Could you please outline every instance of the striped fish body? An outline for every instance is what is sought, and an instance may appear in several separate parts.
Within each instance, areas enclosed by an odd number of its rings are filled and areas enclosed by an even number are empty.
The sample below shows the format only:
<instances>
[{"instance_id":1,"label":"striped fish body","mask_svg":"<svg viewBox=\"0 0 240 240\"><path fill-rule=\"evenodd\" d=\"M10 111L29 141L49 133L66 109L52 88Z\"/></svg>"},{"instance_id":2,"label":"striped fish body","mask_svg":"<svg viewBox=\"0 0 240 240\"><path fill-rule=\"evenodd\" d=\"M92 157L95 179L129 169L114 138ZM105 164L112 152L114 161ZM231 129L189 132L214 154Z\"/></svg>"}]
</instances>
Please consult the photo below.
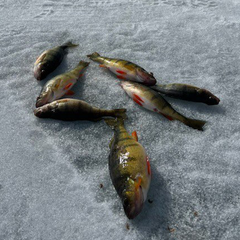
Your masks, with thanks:
<instances>
[{"instance_id":1,"label":"striped fish body","mask_svg":"<svg viewBox=\"0 0 240 240\"><path fill-rule=\"evenodd\" d=\"M37 80L41 80L47 77L47 75L51 73L53 71L59 66L62 61L64 57L67 53L66 49L69 47L75 47L79 45L71 44L73 43L69 42L62 45L45 51L39 56L34 64L34 76Z\"/></svg>"},{"instance_id":2,"label":"striped fish body","mask_svg":"<svg viewBox=\"0 0 240 240\"><path fill-rule=\"evenodd\" d=\"M142 145L127 132L121 119L115 120L105 120L106 123L111 126L114 126L114 136L110 144L109 167L110 176L113 184L116 190L122 201L125 212L128 218L132 219L136 217L142 210L143 204L147 197L147 193L150 185L151 177L151 171L149 162L148 157Z\"/></svg>"},{"instance_id":3,"label":"striped fish body","mask_svg":"<svg viewBox=\"0 0 240 240\"><path fill-rule=\"evenodd\" d=\"M86 68L89 64L88 62L80 61L78 65L72 70L66 73L57 76L47 82L44 86L36 102L36 107L38 107L42 106L47 103L49 103L60 98L66 94L68 93L71 94L70 90L83 75Z\"/></svg>"},{"instance_id":4,"label":"striped fish body","mask_svg":"<svg viewBox=\"0 0 240 240\"><path fill-rule=\"evenodd\" d=\"M174 83L172 84L158 84L154 86L150 87L153 89L169 97L171 97L184 100L196 102L200 102L204 103L208 105L216 105L220 102L219 98L218 98L210 92L208 90L199 88L194 86L185 84Z\"/></svg>"},{"instance_id":5,"label":"striped fish body","mask_svg":"<svg viewBox=\"0 0 240 240\"><path fill-rule=\"evenodd\" d=\"M139 66L129 61L124 60L105 57L100 56L98 53L94 53L90 55L87 56L94 61L101 63L101 65L99 65L108 69L117 76L117 78L121 79L122 80L128 80L137 82L141 82L142 84L151 86L156 84L156 80L153 75L152 73L148 73L146 70Z\"/></svg>"},{"instance_id":6,"label":"striped fish body","mask_svg":"<svg viewBox=\"0 0 240 240\"><path fill-rule=\"evenodd\" d=\"M191 119L190 119L182 115L172 108L172 106L159 94L153 90L148 87L144 86L140 84L126 81L125 81L121 83L122 87L131 98L139 105L151 111L162 114L164 116L170 120L177 120L182 122L186 125L195 129L202 130L203 130L203 125L207 122L199 120Z\"/></svg>"},{"instance_id":7,"label":"striped fish body","mask_svg":"<svg viewBox=\"0 0 240 240\"><path fill-rule=\"evenodd\" d=\"M104 117L121 117L125 118L126 117L125 113L127 109L118 109L110 110L102 109L94 107L87 103L87 102L75 99L60 99L62 100L57 100L48 104L43 105L42 107L38 107L34 112L35 116L39 117L40 118L50 118L68 121L82 120L97 121L101 120Z\"/></svg>"}]
</instances>

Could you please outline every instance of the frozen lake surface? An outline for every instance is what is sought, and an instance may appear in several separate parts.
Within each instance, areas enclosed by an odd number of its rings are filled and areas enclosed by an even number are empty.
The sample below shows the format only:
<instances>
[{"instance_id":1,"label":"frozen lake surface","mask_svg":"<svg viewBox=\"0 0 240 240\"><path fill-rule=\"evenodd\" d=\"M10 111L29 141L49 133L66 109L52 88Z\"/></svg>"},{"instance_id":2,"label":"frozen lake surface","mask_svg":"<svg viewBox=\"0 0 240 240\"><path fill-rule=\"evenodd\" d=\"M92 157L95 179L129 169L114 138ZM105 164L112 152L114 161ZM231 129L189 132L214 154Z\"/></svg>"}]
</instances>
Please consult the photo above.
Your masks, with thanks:
<instances>
[{"instance_id":1,"label":"frozen lake surface","mask_svg":"<svg viewBox=\"0 0 240 240\"><path fill-rule=\"evenodd\" d=\"M1 103L0 120L0 240L48 240L109 239L140 240L152 239L161 240L170 239L199 240L205 239L214 240L239 239L240 225L240 183L239 179L240 121L240 0L234 0L54 0L50 1L4 0L0 2L0 55ZM108 167L109 142L113 134L112 130L103 122L65 122L48 119L38 119L33 114L36 99L45 81L37 82L33 76L33 63L43 51L70 40L80 44L78 48L70 49L69 53L59 68L46 79L73 68L81 60L88 60L86 55L96 51L104 56L127 59L138 64L154 74L159 83L185 83L208 89L221 99L219 106L209 106L199 103L193 103L167 98L178 111L187 116L208 121L203 132L194 130L177 121L171 122L159 115L142 109L133 102L119 86L119 81L92 61L84 77L73 89L76 93L74 97L85 100L95 106L109 109L127 107L129 119L124 123L129 132L137 130L139 141L146 149L150 159L153 173L151 186L148 197L153 203L146 202L143 211L136 219L129 221L124 214L120 200L114 189L109 176Z\"/></svg>"}]
</instances>

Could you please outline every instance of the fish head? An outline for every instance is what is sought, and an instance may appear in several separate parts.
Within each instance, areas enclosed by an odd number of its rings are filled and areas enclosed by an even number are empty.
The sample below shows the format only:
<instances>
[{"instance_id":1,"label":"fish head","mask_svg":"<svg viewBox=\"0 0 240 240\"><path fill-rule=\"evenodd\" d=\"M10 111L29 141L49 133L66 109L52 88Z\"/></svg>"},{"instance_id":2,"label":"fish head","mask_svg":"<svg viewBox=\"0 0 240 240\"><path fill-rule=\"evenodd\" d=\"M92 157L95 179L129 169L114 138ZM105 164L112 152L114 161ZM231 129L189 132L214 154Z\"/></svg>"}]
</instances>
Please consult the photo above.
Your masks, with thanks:
<instances>
[{"instance_id":1,"label":"fish head","mask_svg":"<svg viewBox=\"0 0 240 240\"><path fill-rule=\"evenodd\" d=\"M54 97L54 91L50 88L49 87L47 88L42 90L42 91L36 101L36 107L40 107L46 104L55 100Z\"/></svg>"},{"instance_id":2,"label":"fish head","mask_svg":"<svg viewBox=\"0 0 240 240\"><path fill-rule=\"evenodd\" d=\"M209 91L205 89L202 89L199 91L201 98L204 100L202 101L209 105L217 105L220 101L220 99L218 98L210 92Z\"/></svg>"},{"instance_id":3,"label":"fish head","mask_svg":"<svg viewBox=\"0 0 240 240\"><path fill-rule=\"evenodd\" d=\"M42 118L47 118L51 117L52 113L54 113L58 107L58 102L57 101L47 104L44 105L35 109L34 111L34 115L37 117Z\"/></svg>"},{"instance_id":4,"label":"fish head","mask_svg":"<svg viewBox=\"0 0 240 240\"><path fill-rule=\"evenodd\" d=\"M136 73L137 78L139 82L143 83L145 85L151 86L156 84L156 80L154 76L153 77L153 73L149 73L143 69L139 68L137 68Z\"/></svg>"},{"instance_id":5,"label":"fish head","mask_svg":"<svg viewBox=\"0 0 240 240\"><path fill-rule=\"evenodd\" d=\"M49 73L47 69L48 69L48 63L46 62L38 62L40 63L36 63L34 66L34 76L37 80L41 80L45 78L48 74Z\"/></svg>"},{"instance_id":6,"label":"fish head","mask_svg":"<svg viewBox=\"0 0 240 240\"><path fill-rule=\"evenodd\" d=\"M122 193L122 200L123 206L126 216L130 219L132 219L136 217L141 211L143 207L144 199L144 195L141 184L142 179L143 178L139 177L138 178L134 180L130 178L128 179L126 183L125 188Z\"/></svg>"},{"instance_id":7,"label":"fish head","mask_svg":"<svg viewBox=\"0 0 240 240\"><path fill-rule=\"evenodd\" d=\"M135 87L135 85L138 83L134 83L130 81L121 81L120 86L125 90L128 95L132 95L131 94L133 91Z\"/></svg>"}]
</instances>

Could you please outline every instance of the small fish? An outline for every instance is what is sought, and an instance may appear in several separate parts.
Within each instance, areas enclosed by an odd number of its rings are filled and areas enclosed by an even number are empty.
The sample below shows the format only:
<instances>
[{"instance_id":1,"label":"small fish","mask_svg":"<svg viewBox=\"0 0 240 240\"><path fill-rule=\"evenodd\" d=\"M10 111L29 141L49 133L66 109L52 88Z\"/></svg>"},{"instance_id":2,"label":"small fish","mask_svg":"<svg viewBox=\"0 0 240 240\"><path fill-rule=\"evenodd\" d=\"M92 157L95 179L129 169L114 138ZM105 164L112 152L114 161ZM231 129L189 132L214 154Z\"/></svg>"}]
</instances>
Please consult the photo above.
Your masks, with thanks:
<instances>
[{"instance_id":1,"label":"small fish","mask_svg":"<svg viewBox=\"0 0 240 240\"><path fill-rule=\"evenodd\" d=\"M76 47L79 45L75 44L70 43L72 42L67 42L67 43L45 51L39 56L34 64L34 76L37 80L41 80L47 77L47 75L53 71L59 66L62 61L64 57L67 53L66 49L72 47Z\"/></svg>"},{"instance_id":2,"label":"small fish","mask_svg":"<svg viewBox=\"0 0 240 240\"><path fill-rule=\"evenodd\" d=\"M177 120L182 122L186 125L195 129L202 130L203 130L203 127L206 122L200 120L190 119L182 115L172 108L172 106L159 94L153 90L141 84L131 82L127 81L123 81L121 84L122 87L131 98L139 105L151 111L153 111L161 114L170 120Z\"/></svg>"},{"instance_id":3,"label":"small fish","mask_svg":"<svg viewBox=\"0 0 240 240\"><path fill-rule=\"evenodd\" d=\"M50 118L68 121L83 120L95 121L99 121L105 117L115 117L113 118L119 117L126 118L126 109L119 109L107 110L94 107L87 103L87 102L75 99L60 99L62 100L57 100L48 104L46 104L40 107L35 109L34 112L35 116L39 117L40 118Z\"/></svg>"},{"instance_id":4,"label":"small fish","mask_svg":"<svg viewBox=\"0 0 240 240\"><path fill-rule=\"evenodd\" d=\"M210 92L208 90L199 88L191 85L174 83L172 84L158 84L154 86L150 87L153 89L169 97L170 97L196 102L200 102L204 103L208 105L217 105L220 101L220 99L218 98Z\"/></svg>"},{"instance_id":5,"label":"small fish","mask_svg":"<svg viewBox=\"0 0 240 240\"><path fill-rule=\"evenodd\" d=\"M156 84L156 80L153 75L153 73L149 73L145 70L139 66L129 61L118 59L109 58L100 56L97 52L94 53L86 56L88 57L92 60L100 63L100 67L103 67L108 69L117 76L117 78L125 80L129 80L144 83L142 84L147 85L151 86Z\"/></svg>"},{"instance_id":6,"label":"small fish","mask_svg":"<svg viewBox=\"0 0 240 240\"><path fill-rule=\"evenodd\" d=\"M121 199L126 216L130 219L134 218L141 212L144 203L147 198L147 195L151 180L151 170L150 166L149 159L144 148L137 140L137 136L136 131L131 135L127 131L124 126L124 120L120 118L114 119L105 119L105 121L114 131L114 135L110 143L109 167L110 175L113 184L118 194Z\"/></svg>"},{"instance_id":7,"label":"small fish","mask_svg":"<svg viewBox=\"0 0 240 240\"><path fill-rule=\"evenodd\" d=\"M80 61L78 65L72 70L66 73L57 76L47 82L44 86L36 102L36 107L38 107L42 106L47 103L49 103L60 98L66 94L68 95L72 95L75 93L74 92L70 90L83 74L86 68L89 64L89 62Z\"/></svg>"}]
</instances>

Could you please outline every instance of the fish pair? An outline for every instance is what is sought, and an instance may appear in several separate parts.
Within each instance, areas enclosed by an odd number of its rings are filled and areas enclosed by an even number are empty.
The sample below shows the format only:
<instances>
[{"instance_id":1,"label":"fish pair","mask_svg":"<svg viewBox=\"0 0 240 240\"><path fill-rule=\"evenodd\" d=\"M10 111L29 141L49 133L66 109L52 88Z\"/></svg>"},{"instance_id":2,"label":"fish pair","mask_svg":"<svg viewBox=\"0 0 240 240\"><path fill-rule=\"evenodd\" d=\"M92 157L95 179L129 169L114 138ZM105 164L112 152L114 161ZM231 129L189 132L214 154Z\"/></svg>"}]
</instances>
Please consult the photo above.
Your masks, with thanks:
<instances>
[{"instance_id":1,"label":"fish pair","mask_svg":"<svg viewBox=\"0 0 240 240\"><path fill-rule=\"evenodd\" d=\"M167 94L173 96L180 98L189 100L190 99L197 101L205 100L205 102L212 103L216 99L210 92L191 86L186 87L186 85L180 86L182 85L156 85L156 80L153 76L153 74L148 72L139 66L131 62L119 59L114 59L100 56L97 52L87 56L94 61L101 63L100 67L105 67L115 74L116 74L119 79L124 80L131 80L129 81L122 81L121 84L122 87L131 98L139 105L151 111L161 114L170 120L177 120L182 122L186 125L195 129L202 130L205 123L205 121L197 120L188 118L182 115L172 108L172 106L159 94L156 91Z\"/></svg>"}]
</instances>

